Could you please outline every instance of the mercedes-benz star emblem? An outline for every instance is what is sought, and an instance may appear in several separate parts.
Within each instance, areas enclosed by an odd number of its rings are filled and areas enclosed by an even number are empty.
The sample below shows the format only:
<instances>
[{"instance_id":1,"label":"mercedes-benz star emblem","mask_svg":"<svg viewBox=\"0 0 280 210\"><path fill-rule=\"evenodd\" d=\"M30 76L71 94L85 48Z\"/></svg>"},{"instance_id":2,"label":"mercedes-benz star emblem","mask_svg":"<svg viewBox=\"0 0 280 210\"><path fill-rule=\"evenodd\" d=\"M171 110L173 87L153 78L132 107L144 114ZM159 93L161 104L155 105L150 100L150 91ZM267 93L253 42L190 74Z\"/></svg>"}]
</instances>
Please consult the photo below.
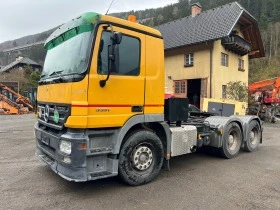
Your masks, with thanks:
<instances>
[{"instance_id":1,"label":"mercedes-benz star emblem","mask_svg":"<svg viewBox=\"0 0 280 210\"><path fill-rule=\"evenodd\" d=\"M47 105L45 106L44 115L44 119L47 123L49 119L49 106Z\"/></svg>"}]
</instances>

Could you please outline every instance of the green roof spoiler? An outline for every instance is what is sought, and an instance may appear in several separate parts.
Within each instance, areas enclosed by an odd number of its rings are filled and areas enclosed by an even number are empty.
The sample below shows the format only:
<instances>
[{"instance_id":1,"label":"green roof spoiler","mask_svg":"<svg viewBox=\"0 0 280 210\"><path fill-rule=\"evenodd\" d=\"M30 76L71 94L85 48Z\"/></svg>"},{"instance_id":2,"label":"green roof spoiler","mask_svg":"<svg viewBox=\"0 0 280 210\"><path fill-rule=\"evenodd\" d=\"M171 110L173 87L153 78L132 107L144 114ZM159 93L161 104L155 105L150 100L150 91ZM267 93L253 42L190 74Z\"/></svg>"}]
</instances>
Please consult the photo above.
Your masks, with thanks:
<instances>
[{"instance_id":1,"label":"green roof spoiler","mask_svg":"<svg viewBox=\"0 0 280 210\"><path fill-rule=\"evenodd\" d=\"M89 27L86 27L96 22L100 19L102 15L97 13L92 12L88 12L76 18L75 18L59 27L59 28L52 33L48 38L45 43L44 48L48 49L52 49L55 45L56 47L58 43L55 44L51 42L53 41L60 36L65 33L68 32L67 35L68 35L66 39L69 39L76 35L85 31L88 31ZM79 27L82 29L76 33L75 34L71 33L71 30L82 25L84 27ZM59 40L58 40L59 43L63 42Z\"/></svg>"}]
</instances>

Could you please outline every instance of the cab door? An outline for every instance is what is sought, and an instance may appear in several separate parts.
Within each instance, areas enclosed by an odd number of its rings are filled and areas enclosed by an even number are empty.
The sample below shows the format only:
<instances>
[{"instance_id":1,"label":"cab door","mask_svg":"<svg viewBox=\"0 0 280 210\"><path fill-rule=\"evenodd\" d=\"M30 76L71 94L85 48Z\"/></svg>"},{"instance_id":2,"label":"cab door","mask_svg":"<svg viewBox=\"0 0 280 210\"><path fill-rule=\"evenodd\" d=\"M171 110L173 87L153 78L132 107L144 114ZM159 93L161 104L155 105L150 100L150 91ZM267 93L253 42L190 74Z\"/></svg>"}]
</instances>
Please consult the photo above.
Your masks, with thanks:
<instances>
[{"instance_id":1,"label":"cab door","mask_svg":"<svg viewBox=\"0 0 280 210\"><path fill-rule=\"evenodd\" d=\"M122 32L122 40L120 44L115 47L119 49L118 61L119 65L118 71L114 72L111 72L110 76L104 87L100 87L100 81L106 79L109 67L109 53L111 49L111 39L112 33L111 29L112 28L105 24L99 26L96 36L92 60L89 77L88 104L88 127L96 128L101 127L117 127L121 126L130 118L135 115L143 114L145 81L145 35L137 32L112 25L114 32Z\"/></svg>"}]
</instances>

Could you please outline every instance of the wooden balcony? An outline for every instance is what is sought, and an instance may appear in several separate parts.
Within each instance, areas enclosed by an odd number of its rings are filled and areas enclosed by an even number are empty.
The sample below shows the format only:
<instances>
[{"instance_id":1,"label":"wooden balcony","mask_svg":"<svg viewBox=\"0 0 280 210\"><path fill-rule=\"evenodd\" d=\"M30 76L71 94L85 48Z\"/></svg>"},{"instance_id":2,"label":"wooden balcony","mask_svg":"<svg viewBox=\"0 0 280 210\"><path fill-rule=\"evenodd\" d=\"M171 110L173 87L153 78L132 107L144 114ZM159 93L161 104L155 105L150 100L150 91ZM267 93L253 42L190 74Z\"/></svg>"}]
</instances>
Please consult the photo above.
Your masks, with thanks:
<instances>
[{"instance_id":1,"label":"wooden balcony","mask_svg":"<svg viewBox=\"0 0 280 210\"><path fill-rule=\"evenodd\" d=\"M231 35L222 39L222 44L225 48L225 49L241 56L243 56L247 54L251 51L251 44L249 42L237 35Z\"/></svg>"}]
</instances>

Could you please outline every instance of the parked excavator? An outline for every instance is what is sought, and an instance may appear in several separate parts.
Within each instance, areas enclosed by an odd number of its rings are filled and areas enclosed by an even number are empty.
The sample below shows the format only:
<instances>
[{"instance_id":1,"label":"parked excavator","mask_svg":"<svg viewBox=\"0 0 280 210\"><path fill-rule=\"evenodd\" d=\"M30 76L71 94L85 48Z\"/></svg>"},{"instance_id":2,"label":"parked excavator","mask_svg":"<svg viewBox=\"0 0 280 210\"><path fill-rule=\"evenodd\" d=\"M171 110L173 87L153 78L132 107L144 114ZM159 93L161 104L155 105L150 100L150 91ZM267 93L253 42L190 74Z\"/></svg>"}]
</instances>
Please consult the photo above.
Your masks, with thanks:
<instances>
[{"instance_id":1,"label":"parked excavator","mask_svg":"<svg viewBox=\"0 0 280 210\"><path fill-rule=\"evenodd\" d=\"M33 111L33 107L31 104L29 99L12 90L12 89L0 83L0 114L24 114Z\"/></svg>"},{"instance_id":2,"label":"parked excavator","mask_svg":"<svg viewBox=\"0 0 280 210\"><path fill-rule=\"evenodd\" d=\"M275 77L273 78L253 83L249 86L249 90L251 94L255 96L255 103L250 105L249 106L249 114L256 114L263 120L267 120L273 123L274 123L278 120L280 120L280 77Z\"/></svg>"}]
</instances>

